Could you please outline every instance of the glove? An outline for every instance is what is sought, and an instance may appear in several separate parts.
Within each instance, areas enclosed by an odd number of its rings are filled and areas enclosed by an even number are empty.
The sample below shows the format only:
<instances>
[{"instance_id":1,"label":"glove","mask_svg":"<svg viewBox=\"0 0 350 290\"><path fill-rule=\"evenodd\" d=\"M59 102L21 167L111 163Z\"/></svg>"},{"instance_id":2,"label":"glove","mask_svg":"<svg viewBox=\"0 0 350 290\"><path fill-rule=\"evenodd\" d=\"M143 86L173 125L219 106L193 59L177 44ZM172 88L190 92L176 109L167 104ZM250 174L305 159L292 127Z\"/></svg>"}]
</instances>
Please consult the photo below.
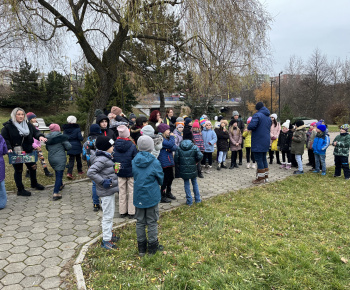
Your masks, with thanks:
<instances>
[{"instance_id":1,"label":"glove","mask_svg":"<svg viewBox=\"0 0 350 290\"><path fill-rule=\"evenodd\" d=\"M106 189L110 188L112 184L112 180L110 179L104 179L102 183L102 186Z\"/></svg>"}]
</instances>

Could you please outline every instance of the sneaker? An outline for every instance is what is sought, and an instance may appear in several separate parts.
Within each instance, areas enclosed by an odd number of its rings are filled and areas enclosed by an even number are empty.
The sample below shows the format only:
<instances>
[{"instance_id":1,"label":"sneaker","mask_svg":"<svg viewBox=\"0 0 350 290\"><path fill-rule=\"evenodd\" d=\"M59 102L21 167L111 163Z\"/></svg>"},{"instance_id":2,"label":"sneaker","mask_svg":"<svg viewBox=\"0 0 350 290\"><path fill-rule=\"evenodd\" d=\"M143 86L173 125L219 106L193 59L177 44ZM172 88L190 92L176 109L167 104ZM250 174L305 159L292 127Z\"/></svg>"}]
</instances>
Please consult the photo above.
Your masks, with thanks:
<instances>
[{"instance_id":1,"label":"sneaker","mask_svg":"<svg viewBox=\"0 0 350 290\"><path fill-rule=\"evenodd\" d=\"M115 243L120 240L120 237L116 236L116 234L114 233L112 233L112 240L111 238L112 243Z\"/></svg>"},{"instance_id":2,"label":"sneaker","mask_svg":"<svg viewBox=\"0 0 350 290\"><path fill-rule=\"evenodd\" d=\"M321 175L324 176L326 175L326 172L322 172Z\"/></svg>"},{"instance_id":3,"label":"sneaker","mask_svg":"<svg viewBox=\"0 0 350 290\"><path fill-rule=\"evenodd\" d=\"M72 180L73 178L72 174L68 173L67 176L67 178Z\"/></svg>"},{"instance_id":4,"label":"sneaker","mask_svg":"<svg viewBox=\"0 0 350 290\"><path fill-rule=\"evenodd\" d=\"M101 246L103 248L108 249L106 250L118 249L116 245L112 242L112 240L110 241L102 241Z\"/></svg>"},{"instance_id":5,"label":"sneaker","mask_svg":"<svg viewBox=\"0 0 350 290\"><path fill-rule=\"evenodd\" d=\"M319 173L321 171L317 170L313 170L315 171L312 171L312 173Z\"/></svg>"},{"instance_id":6,"label":"sneaker","mask_svg":"<svg viewBox=\"0 0 350 290\"><path fill-rule=\"evenodd\" d=\"M166 197L169 199L176 200L176 198L171 192L167 192L169 193L166 193Z\"/></svg>"},{"instance_id":7,"label":"sneaker","mask_svg":"<svg viewBox=\"0 0 350 290\"><path fill-rule=\"evenodd\" d=\"M135 215L134 214L132 215L129 214L128 217L130 219L135 219Z\"/></svg>"},{"instance_id":8,"label":"sneaker","mask_svg":"<svg viewBox=\"0 0 350 290\"><path fill-rule=\"evenodd\" d=\"M221 163L221 168L226 169L227 169L227 165L226 167L225 163Z\"/></svg>"},{"instance_id":9,"label":"sneaker","mask_svg":"<svg viewBox=\"0 0 350 290\"><path fill-rule=\"evenodd\" d=\"M54 193L53 196L53 200L56 201L60 199L62 199L62 195L59 193Z\"/></svg>"},{"instance_id":10,"label":"sneaker","mask_svg":"<svg viewBox=\"0 0 350 290\"><path fill-rule=\"evenodd\" d=\"M217 165L217 170L220 171L221 169L220 164L218 167Z\"/></svg>"},{"instance_id":11,"label":"sneaker","mask_svg":"<svg viewBox=\"0 0 350 290\"><path fill-rule=\"evenodd\" d=\"M238 165L242 165L242 164L241 160L238 164Z\"/></svg>"},{"instance_id":12,"label":"sneaker","mask_svg":"<svg viewBox=\"0 0 350 290\"><path fill-rule=\"evenodd\" d=\"M160 203L170 203L171 201L171 200L164 196L162 196L161 199Z\"/></svg>"},{"instance_id":13,"label":"sneaker","mask_svg":"<svg viewBox=\"0 0 350 290\"><path fill-rule=\"evenodd\" d=\"M199 173L198 176L200 178L204 178L203 174L201 173Z\"/></svg>"},{"instance_id":14,"label":"sneaker","mask_svg":"<svg viewBox=\"0 0 350 290\"><path fill-rule=\"evenodd\" d=\"M335 175L334 173L333 177L342 177L339 175Z\"/></svg>"},{"instance_id":15,"label":"sneaker","mask_svg":"<svg viewBox=\"0 0 350 290\"><path fill-rule=\"evenodd\" d=\"M31 192L28 191L24 189L21 190L20 189L17 193L17 196L31 196Z\"/></svg>"},{"instance_id":16,"label":"sneaker","mask_svg":"<svg viewBox=\"0 0 350 290\"><path fill-rule=\"evenodd\" d=\"M234 164L235 169L236 168L238 168L240 167L236 164Z\"/></svg>"},{"instance_id":17,"label":"sneaker","mask_svg":"<svg viewBox=\"0 0 350 290\"><path fill-rule=\"evenodd\" d=\"M246 168L249 169L250 169L250 163L247 163L247 164Z\"/></svg>"},{"instance_id":18,"label":"sneaker","mask_svg":"<svg viewBox=\"0 0 350 290\"><path fill-rule=\"evenodd\" d=\"M252 169L256 169L256 163L253 163L251 167Z\"/></svg>"},{"instance_id":19,"label":"sneaker","mask_svg":"<svg viewBox=\"0 0 350 290\"><path fill-rule=\"evenodd\" d=\"M126 213L124 214L120 214L120 218L125 218L129 215Z\"/></svg>"},{"instance_id":20,"label":"sneaker","mask_svg":"<svg viewBox=\"0 0 350 290\"><path fill-rule=\"evenodd\" d=\"M31 187L37 190L43 190L46 188L44 186L38 183L37 182L36 186L33 186Z\"/></svg>"},{"instance_id":21,"label":"sneaker","mask_svg":"<svg viewBox=\"0 0 350 290\"><path fill-rule=\"evenodd\" d=\"M298 171L294 171L293 174L304 174L304 172L302 171L296 170Z\"/></svg>"},{"instance_id":22,"label":"sneaker","mask_svg":"<svg viewBox=\"0 0 350 290\"><path fill-rule=\"evenodd\" d=\"M93 206L93 210L94 212L98 212L101 208L100 204L94 204Z\"/></svg>"},{"instance_id":23,"label":"sneaker","mask_svg":"<svg viewBox=\"0 0 350 290\"><path fill-rule=\"evenodd\" d=\"M77 173L80 175L83 175L85 173L82 171Z\"/></svg>"}]
</instances>

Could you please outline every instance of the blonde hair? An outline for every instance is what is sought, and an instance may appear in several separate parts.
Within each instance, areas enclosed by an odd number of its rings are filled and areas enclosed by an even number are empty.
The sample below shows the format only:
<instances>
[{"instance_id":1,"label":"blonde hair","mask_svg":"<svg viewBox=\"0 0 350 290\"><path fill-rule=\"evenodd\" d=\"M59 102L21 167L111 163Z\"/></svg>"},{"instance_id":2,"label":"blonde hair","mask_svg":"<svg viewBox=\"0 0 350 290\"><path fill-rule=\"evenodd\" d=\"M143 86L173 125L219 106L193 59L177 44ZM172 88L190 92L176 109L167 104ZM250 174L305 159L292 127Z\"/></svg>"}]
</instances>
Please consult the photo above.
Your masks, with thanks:
<instances>
[{"instance_id":1,"label":"blonde hair","mask_svg":"<svg viewBox=\"0 0 350 290\"><path fill-rule=\"evenodd\" d=\"M233 128L234 126L234 122L230 128L229 127L229 131L233 136L234 134ZM240 134L241 134L241 130L237 127L239 126L235 127L237 128L237 132ZM235 123L237 123L236 121Z\"/></svg>"},{"instance_id":2,"label":"blonde hair","mask_svg":"<svg viewBox=\"0 0 350 290\"><path fill-rule=\"evenodd\" d=\"M24 121L28 122L27 121L27 117L25 112L22 108L18 107L16 107L16 108L12 110L11 115L11 119L13 123L16 122L17 122L16 117L16 115L18 111L22 111L24 114Z\"/></svg>"}]
</instances>

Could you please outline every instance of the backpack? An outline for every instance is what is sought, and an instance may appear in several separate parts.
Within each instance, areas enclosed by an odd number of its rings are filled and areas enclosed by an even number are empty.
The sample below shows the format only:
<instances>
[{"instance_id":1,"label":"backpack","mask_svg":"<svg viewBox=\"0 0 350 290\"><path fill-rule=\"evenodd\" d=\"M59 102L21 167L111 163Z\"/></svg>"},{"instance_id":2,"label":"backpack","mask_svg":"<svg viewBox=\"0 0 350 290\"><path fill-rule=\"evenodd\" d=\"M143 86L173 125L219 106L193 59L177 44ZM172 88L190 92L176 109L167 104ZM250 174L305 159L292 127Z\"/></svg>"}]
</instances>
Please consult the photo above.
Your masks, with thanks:
<instances>
[{"instance_id":1,"label":"backpack","mask_svg":"<svg viewBox=\"0 0 350 290\"><path fill-rule=\"evenodd\" d=\"M87 140L84 144L83 146L82 159L87 162L88 166L92 165L90 163L91 154L96 150L96 144L95 146L97 136L91 137L90 135Z\"/></svg>"}]
</instances>

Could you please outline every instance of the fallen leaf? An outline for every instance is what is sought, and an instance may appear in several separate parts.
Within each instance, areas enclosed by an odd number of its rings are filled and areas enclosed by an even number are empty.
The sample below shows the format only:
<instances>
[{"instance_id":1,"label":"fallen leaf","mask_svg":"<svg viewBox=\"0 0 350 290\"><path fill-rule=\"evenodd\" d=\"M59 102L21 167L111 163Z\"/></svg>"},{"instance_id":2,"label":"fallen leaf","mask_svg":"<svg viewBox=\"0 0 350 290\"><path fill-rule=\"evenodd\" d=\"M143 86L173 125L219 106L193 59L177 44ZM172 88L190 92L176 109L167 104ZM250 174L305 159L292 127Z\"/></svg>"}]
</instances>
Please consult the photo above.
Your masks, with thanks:
<instances>
[{"instance_id":1,"label":"fallen leaf","mask_svg":"<svg viewBox=\"0 0 350 290\"><path fill-rule=\"evenodd\" d=\"M347 259L343 257L342 256L341 261L346 264L347 262L348 264L348 259Z\"/></svg>"}]
</instances>

